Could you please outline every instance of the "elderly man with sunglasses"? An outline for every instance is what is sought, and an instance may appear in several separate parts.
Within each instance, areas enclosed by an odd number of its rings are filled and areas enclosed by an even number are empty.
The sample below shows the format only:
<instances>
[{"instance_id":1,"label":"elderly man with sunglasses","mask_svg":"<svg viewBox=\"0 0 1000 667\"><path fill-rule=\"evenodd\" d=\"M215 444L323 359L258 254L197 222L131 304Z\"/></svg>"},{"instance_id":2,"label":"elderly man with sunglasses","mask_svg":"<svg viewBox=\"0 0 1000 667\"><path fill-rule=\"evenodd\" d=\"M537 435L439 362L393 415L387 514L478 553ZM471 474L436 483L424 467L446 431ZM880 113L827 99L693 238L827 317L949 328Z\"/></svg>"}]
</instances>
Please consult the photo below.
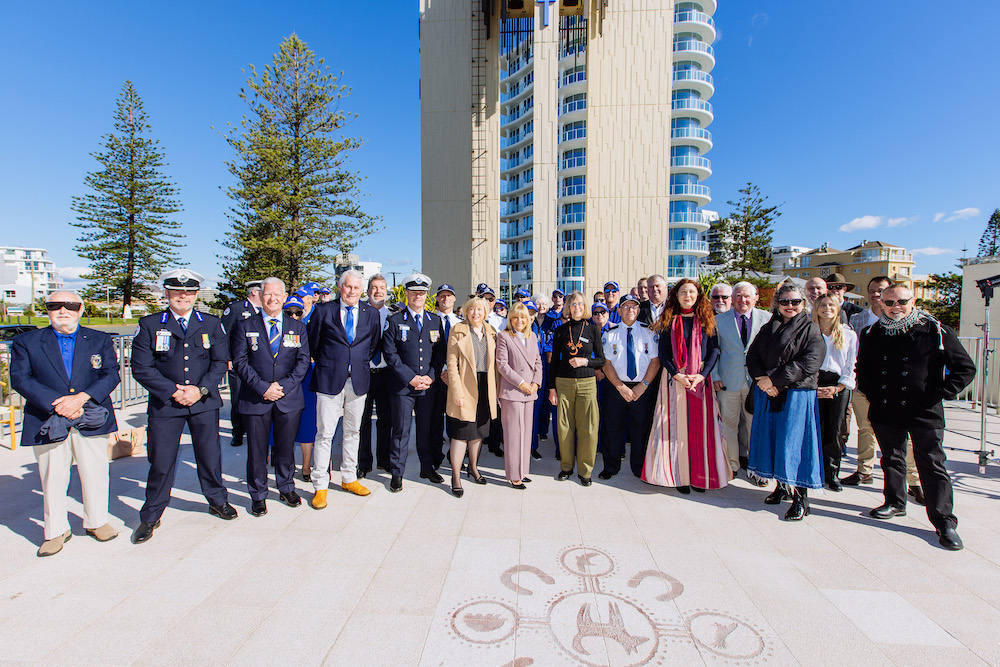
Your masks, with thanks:
<instances>
[{"instance_id":1,"label":"elderly man with sunglasses","mask_svg":"<svg viewBox=\"0 0 1000 667\"><path fill-rule=\"evenodd\" d=\"M878 321L862 333L857 364L858 388L871 400L868 416L883 453L881 463L885 477L884 504L870 512L872 517L882 519L905 516L907 497L905 451L908 436L926 501L927 516L937 532L941 546L950 550L961 550L963 544L956 530L958 520L953 513L953 492L951 480L945 466L946 455L942 446L945 422L942 401L953 398L973 380L977 369L952 330L924 312L915 309L912 291L902 285L893 285L882 291L883 312Z\"/></svg>"},{"instance_id":2,"label":"elderly man with sunglasses","mask_svg":"<svg viewBox=\"0 0 1000 667\"><path fill-rule=\"evenodd\" d=\"M72 462L76 461L81 482L85 533L102 542L115 538L119 533L108 521L109 485L108 434L118 430L110 395L120 382L119 365L110 335L79 326L83 304L79 295L57 290L45 302L51 326L18 335L12 343L11 387L26 399L20 445L32 447L38 465L43 495L44 541L36 554L41 557L50 556L60 551L72 535L67 518L67 490Z\"/></svg>"}]
</instances>

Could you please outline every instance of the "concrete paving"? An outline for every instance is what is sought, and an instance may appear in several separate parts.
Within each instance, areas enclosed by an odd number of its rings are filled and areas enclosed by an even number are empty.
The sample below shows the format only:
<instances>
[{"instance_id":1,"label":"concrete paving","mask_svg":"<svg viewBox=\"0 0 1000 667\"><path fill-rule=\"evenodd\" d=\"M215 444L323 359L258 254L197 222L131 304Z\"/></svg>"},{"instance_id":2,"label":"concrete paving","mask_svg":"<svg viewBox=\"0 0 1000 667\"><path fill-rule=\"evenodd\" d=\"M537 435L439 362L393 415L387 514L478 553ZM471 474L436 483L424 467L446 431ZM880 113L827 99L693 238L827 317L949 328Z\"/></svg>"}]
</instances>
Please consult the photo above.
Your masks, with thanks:
<instances>
[{"instance_id":1,"label":"concrete paving","mask_svg":"<svg viewBox=\"0 0 1000 667\"><path fill-rule=\"evenodd\" d=\"M881 472L876 468L876 484L813 497L812 515L800 524L781 521L785 509L763 505L764 491L740 479L721 491L686 496L644 484L627 473L585 489L576 480L557 482L552 441L544 442L527 491L513 491L503 481L502 461L486 452L481 465L490 485L466 484L462 500L418 477L414 451L402 493L390 494L385 473L364 481L373 492L365 499L332 489L328 509L287 508L272 493L266 517L251 517L245 481L245 448L230 448L228 421L221 428L225 478L240 518L227 523L211 516L200 494L190 446L183 447L173 500L152 540L136 547L129 540L143 496L147 465L144 457L113 461L111 513L123 534L113 542L99 543L83 534L78 477L70 483L73 538L57 556L41 559L34 554L43 537L37 467L30 449L0 450L0 664L199 665L203 664L504 665L821 664L825 665L1000 664L1000 470L995 463L981 476L970 451L949 452L964 552L941 550L922 507L910 504L908 516L884 523L867 516L881 501ZM979 414L952 405L946 445L969 450L978 448ZM145 419L141 405L119 414L120 424L143 425ZM990 417L990 446L1000 450L1000 418ZM312 487L298 481L299 490L307 501Z\"/></svg>"}]
</instances>

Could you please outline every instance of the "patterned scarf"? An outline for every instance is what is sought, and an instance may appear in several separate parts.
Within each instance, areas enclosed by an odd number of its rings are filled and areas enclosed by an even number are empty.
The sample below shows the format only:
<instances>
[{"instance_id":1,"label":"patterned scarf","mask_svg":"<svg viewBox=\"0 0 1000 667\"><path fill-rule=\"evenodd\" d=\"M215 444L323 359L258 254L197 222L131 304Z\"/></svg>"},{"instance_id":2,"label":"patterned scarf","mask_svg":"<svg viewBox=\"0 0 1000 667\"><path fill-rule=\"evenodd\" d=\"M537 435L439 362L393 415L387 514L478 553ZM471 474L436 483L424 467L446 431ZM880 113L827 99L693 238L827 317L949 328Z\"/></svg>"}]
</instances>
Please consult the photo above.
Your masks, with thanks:
<instances>
[{"instance_id":1,"label":"patterned scarf","mask_svg":"<svg viewBox=\"0 0 1000 667\"><path fill-rule=\"evenodd\" d=\"M700 373L703 363L701 345L702 347L702 328L696 317L692 323L690 350L685 344L682 317L676 316L671 323L671 341L675 364L679 371L688 374L695 374ZM705 382L702 382L693 393L699 397L703 397Z\"/></svg>"},{"instance_id":2,"label":"patterned scarf","mask_svg":"<svg viewBox=\"0 0 1000 667\"><path fill-rule=\"evenodd\" d=\"M924 313L914 308L910 314L897 321L888 317L884 311L879 318L879 322L888 336L892 336L906 333L914 326L923 322L927 319Z\"/></svg>"}]
</instances>

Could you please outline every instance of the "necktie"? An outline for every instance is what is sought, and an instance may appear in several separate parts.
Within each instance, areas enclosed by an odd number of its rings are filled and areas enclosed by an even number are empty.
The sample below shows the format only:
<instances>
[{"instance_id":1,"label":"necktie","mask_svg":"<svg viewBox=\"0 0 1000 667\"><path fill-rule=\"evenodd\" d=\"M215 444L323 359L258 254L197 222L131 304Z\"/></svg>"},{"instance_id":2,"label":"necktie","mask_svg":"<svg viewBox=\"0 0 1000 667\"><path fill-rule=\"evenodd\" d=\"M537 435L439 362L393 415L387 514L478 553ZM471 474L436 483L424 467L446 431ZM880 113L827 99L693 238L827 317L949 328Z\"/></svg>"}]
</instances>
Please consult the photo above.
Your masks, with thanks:
<instances>
[{"instance_id":1,"label":"necktie","mask_svg":"<svg viewBox=\"0 0 1000 667\"><path fill-rule=\"evenodd\" d=\"M186 333L187 325L187 318L181 317L182 318L178 318L178 322L181 329L183 333Z\"/></svg>"},{"instance_id":2,"label":"necktie","mask_svg":"<svg viewBox=\"0 0 1000 667\"><path fill-rule=\"evenodd\" d=\"M414 319L418 334L418 338L422 330L422 314L415 316Z\"/></svg>"},{"instance_id":3,"label":"necktie","mask_svg":"<svg viewBox=\"0 0 1000 667\"><path fill-rule=\"evenodd\" d=\"M346 317L346 333L349 344L353 344L355 335L354 326L354 322L353 307L348 307Z\"/></svg>"},{"instance_id":4,"label":"necktie","mask_svg":"<svg viewBox=\"0 0 1000 667\"><path fill-rule=\"evenodd\" d=\"M445 316L445 337L446 341L448 340L450 333L450 329L451 325L450 322L450 318L449 316Z\"/></svg>"},{"instance_id":5,"label":"necktie","mask_svg":"<svg viewBox=\"0 0 1000 667\"><path fill-rule=\"evenodd\" d=\"M631 382L634 381L637 375L637 368L635 352L635 346L631 327L628 327L627 332L627 374Z\"/></svg>"},{"instance_id":6,"label":"necktie","mask_svg":"<svg viewBox=\"0 0 1000 667\"><path fill-rule=\"evenodd\" d=\"M740 315L740 324L741 332L740 330L741 337L744 347L748 344L748 336L747 317L743 315Z\"/></svg>"},{"instance_id":7,"label":"necktie","mask_svg":"<svg viewBox=\"0 0 1000 667\"><path fill-rule=\"evenodd\" d=\"M378 344L372 360L376 367L382 362L381 348L381 343ZM380 323L381 321L381 314L380 316Z\"/></svg>"},{"instance_id":8,"label":"necktie","mask_svg":"<svg viewBox=\"0 0 1000 667\"><path fill-rule=\"evenodd\" d=\"M272 355L275 359L278 353L280 336L277 327L277 319L271 317L270 322L271 324L269 332L269 341Z\"/></svg>"}]
</instances>

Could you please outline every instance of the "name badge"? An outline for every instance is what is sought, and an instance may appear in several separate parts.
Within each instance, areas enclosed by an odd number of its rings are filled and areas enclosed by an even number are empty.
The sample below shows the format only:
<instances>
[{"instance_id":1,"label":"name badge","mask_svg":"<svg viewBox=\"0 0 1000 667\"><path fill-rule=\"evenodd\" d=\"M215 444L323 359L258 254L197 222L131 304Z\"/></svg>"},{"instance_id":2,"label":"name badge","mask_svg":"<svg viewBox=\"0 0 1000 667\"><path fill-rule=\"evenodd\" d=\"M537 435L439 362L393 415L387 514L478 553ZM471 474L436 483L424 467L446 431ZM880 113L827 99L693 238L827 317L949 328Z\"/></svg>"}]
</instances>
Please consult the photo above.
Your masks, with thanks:
<instances>
[{"instance_id":1,"label":"name badge","mask_svg":"<svg viewBox=\"0 0 1000 667\"><path fill-rule=\"evenodd\" d=\"M590 342L588 338L584 337L581 336L578 340L582 343L588 343Z\"/></svg>"},{"instance_id":2,"label":"name badge","mask_svg":"<svg viewBox=\"0 0 1000 667\"><path fill-rule=\"evenodd\" d=\"M250 341L252 351L258 351L259 347L258 342L259 332L247 332L246 336Z\"/></svg>"},{"instance_id":3,"label":"name badge","mask_svg":"<svg viewBox=\"0 0 1000 667\"><path fill-rule=\"evenodd\" d=\"M403 342L407 342L408 338L409 326L407 325L400 325L399 328L402 343Z\"/></svg>"},{"instance_id":4,"label":"name badge","mask_svg":"<svg viewBox=\"0 0 1000 667\"><path fill-rule=\"evenodd\" d=\"M440 332L437 330L432 330L429 332L430 340L432 343L436 343L439 339Z\"/></svg>"},{"instance_id":5,"label":"name badge","mask_svg":"<svg viewBox=\"0 0 1000 667\"><path fill-rule=\"evenodd\" d=\"M155 340L154 351L159 352L165 352L169 351L169 345L172 334L169 330L158 330L155 335Z\"/></svg>"},{"instance_id":6,"label":"name badge","mask_svg":"<svg viewBox=\"0 0 1000 667\"><path fill-rule=\"evenodd\" d=\"M203 333L202 336L202 344L205 349L209 349L211 346L209 335L207 333Z\"/></svg>"},{"instance_id":7,"label":"name badge","mask_svg":"<svg viewBox=\"0 0 1000 667\"><path fill-rule=\"evenodd\" d=\"M102 358L100 354L96 354L91 356L90 360L91 362L92 368L96 370L101 368L102 364Z\"/></svg>"}]
</instances>

